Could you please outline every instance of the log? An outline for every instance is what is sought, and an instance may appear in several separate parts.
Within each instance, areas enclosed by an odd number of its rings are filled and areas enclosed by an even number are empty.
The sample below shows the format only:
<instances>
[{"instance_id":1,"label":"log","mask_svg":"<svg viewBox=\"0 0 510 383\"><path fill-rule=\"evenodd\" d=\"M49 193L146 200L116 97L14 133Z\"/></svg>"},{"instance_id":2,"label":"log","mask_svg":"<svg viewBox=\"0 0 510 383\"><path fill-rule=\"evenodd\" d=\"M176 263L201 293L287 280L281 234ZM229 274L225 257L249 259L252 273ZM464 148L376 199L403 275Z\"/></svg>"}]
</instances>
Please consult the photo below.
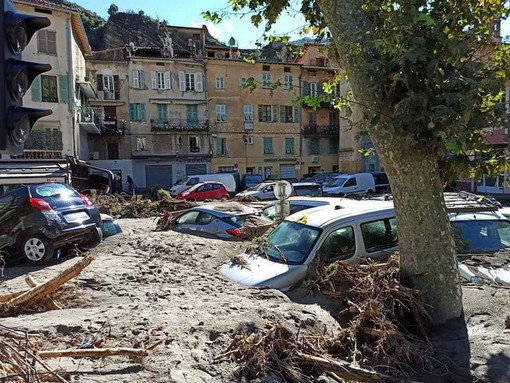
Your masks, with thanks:
<instances>
[{"instance_id":1,"label":"log","mask_svg":"<svg viewBox=\"0 0 510 383\"><path fill-rule=\"evenodd\" d=\"M88 357L102 357L118 355L126 356L141 357L148 356L149 352L145 349L125 348L97 348L95 349L75 349L59 350L39 351L36 355L42 359L45 359L63 357L73 357L77 358Z\"/></svg>"},{"instance_id":2,"label":"log","mask_svg":"<svg viewBox=\"0 0 510 383\"><path fill-rule=\"evenodd\" d=\"M14 298L15 298L27 292L29 290L24 290L15 292L3 294L0 295L0 303L4 303L8 302Z\"/></svg>"},{"instance_id":3,"label":"log","mask_svg":"<svg viewBox=\"0 0 510 383\"><path fill-rule=\"evenodd\" d=\"M36 281L35 281L29 274L25 276L25 282L32 288L36 287L40 284ZM52 300L49 300L48 303L48 308L51 310L57 310L62 309L62 307Z\"/></svg>"},{"instance_id":4,"label":"log","mask_svg":"<svg viewBox=\"0 0 510 383\"><path fill-rule=\"evenodd\" d=\"M354 381L363 382L391 382L396 380L388 375L378 373L376 372L353 366L349 362L342 360L332 360L305 354L301 352L297 352L296 357L298 363L301 364L310 365L316 368L320 367L324 372L333 372L341 378Z\"/></svg>"},{"instance_id":5,"label":"log","mask_svg":"<svg viewBox=\"0 0 510 383\"><path fill-rule=\"evenodd\" d=\"M63 284L80 274L83 269L91 263L95 256L88 255L67 269L41 284L12 299L4 304L7 305L12 305L16 306L21 305L29 301L35 301L53 292Z\"/></svg>"}]
</instances>

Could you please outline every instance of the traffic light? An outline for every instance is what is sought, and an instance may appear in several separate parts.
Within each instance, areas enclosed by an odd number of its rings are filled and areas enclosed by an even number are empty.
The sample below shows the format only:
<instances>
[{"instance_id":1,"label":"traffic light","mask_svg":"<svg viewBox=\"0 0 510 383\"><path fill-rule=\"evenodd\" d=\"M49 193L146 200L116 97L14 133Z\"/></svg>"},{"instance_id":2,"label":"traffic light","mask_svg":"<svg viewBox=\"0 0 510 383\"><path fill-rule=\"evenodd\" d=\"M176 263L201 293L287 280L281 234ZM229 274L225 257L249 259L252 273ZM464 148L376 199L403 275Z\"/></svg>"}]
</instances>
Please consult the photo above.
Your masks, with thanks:
<instances>
[{"instance_id":1,"label":"traffic light","mask_svg":"<svg viewBox=\"0 0 510 383\"><path fill-rule=\"evenodd\" d=\"M51 109L40 109L23 107L23 98L34 79L40 74L51 70L51 65L42 63L29 62L21 60L21 54L36 31L51 24L48 18L34 15L18 13L9 0L3 0L3 17L0 21L3 33L0 52L2 59L0 63L0 82L4 82L0 87L0 153L15 155L23 154L23 146L34 124L39 118L52 114Z\"/></svg>"}]
</instances>

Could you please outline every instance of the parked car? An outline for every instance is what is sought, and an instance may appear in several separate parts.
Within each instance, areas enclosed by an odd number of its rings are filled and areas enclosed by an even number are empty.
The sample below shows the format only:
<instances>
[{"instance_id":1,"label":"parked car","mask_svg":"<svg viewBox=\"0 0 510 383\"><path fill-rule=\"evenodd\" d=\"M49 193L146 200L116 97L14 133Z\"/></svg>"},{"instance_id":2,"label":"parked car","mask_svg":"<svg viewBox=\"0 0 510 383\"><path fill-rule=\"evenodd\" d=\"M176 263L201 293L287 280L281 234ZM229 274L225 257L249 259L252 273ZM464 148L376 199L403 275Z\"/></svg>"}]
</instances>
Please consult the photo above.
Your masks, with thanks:
<instances>
[{"instance_id":1,"label":"parked car","mask_svg":"<svg viewBox=\"0 0 510 383\"><path fill-rule=\"evenodd\" d=\"M258 174L245 174L242 176L241 183L241 189L244 190L256 186L264 181L262 175Z\"/></svg>"},{"instance_id":2,"label":"parked car","mask_svg":"<svg viewBox=\"0 0 510 383\"><path fill-rule=\"evenodd\" d=\"M386 193L390 191L391 190L388 178L385 172L381 171L377 172L373 172L371 173L374 179L375 185L375 192L378 193Z\"/></svg>"},{"instance_id":3,"label":"parked car","mask_svg":"<svg viewBox=\"0 0 510 383\"><path fill-rule=\"evenodd\" d=\"M11 256L22 256L30 263L39 264L49 260L57 250L78 247L82 249L92 249L102 241L101 220L99 212L86 196L80 194L70 186L62 183L39 183L20 187L10 192L0 196L0 251Z\"/></svg>"},{"instance_id":4,"label":"parked car","mask_svg":"<svg viewBox=\"0 0 510 383\"><path fill-rule=\"evenodd\" d=\"M102 223L101 225L101 229L103 238L104 239L111 236L122 233L122 229L118 221L109 215L102 213L100 215Z\"/></svg>"},{"instance_id":5,"label":"parked car","mask_svg":"<svg viewBox=\"0 0 510 383\"><path fill-rule=\"evenodd\" d=\"M323 190L321 185L317 183L311 182L297 182L291 184L293 191L292 195L300 196L319 197L323 196Z\"/></svg>"},{"instance_id":6,"label":"parked car","mask_svg":"<svg viewBox=\"0 0 510 383\"><path fill-rule=\"evenodd\" d=\"M221 199L225 200L229 198L229 194L223 183L218 182L208 181L206 182L202 182L195 185L188 189L181 192L176 195L176 198L181 199L192 200L196 201L200 200L213 199Z\"/></svg>"},{"instance_id":7,"label":"parked car","mask_svg":"<svg viewBox=\"0 0 510 383\"><path fill-rule=\"evenodd\" d=\"M236 194L236 197L251 197L258 200L272 200L276 199L274 191L275 182L263 182L242 192Z\"/></svg>"},{"instance_id":8,"label":"parked car","mask_svg":"<svg viewBox=\"0 0 510 383\"><path fill-rule=\"evenodd\" d=\"M236 193L238 187L234 175L231 173L216 173L218 174L213 174L193 175L185 177L179 180L174 184L170 190L171 195L174 197L179 193L190 188L195 185L201 182L214 181L223 183L228 192L232 195Z\"/></svg>"},{"instance_id":9,"label":"parked car","mask_svg":"<svg viewBox=\"0 0 510 383\"><path fill-rule=\"evenodd\" d=\"M341 200L339 198L317 197L301 197L297 196L288 198L290 214L293 214L300 211L320 206L340 204L339 203ZM261 210L261 215L266 218L271 220L275 220L276 216L276 202L272 202L265 206Z\"/></svg>"},{"instance_id":10,"label":"parked car","mask_svg":"<svg viewBox=\"0 0 510 383\"><path fill-rule=\"evenodd\" d=\"M268 247L264 254L244 254L249 264L241 266L231 263L221 266L221 272L234 282L253 287L267 287L286 290L297 284L307 276L308 266L317 256L326 263L341 261L352 263L365 258L380 259L392 254L398 247L397 225L393 203L389 201L366 200L360 201L344 199L336 206L328 205L301 211L288 217L275 228L268 236ZM467 254L483 252L494 252L510 246L510 221L497 211L466 211L462 212L449 213L449 218L452 223L458 254ZM494 280L503 280L510 284L510 271L503 268L485 271L483 267L478 269ZM474 270L462 263L459 272L463 278L473 281Z\"/></svg>"},{"instance_id":11,"label":"parked car","mask_svg":"<svg viewBox=\"0 0 510 383\"><path fill-rule=\"evenodd\" d=\"M247 208L242 205L234 203L227 203L222 206L214 205L206 205L189 209L181 214L173 220L172 225L174 230L182 232L216 237L229 240L240 240L249 237L246 233L241 230L246 223L251 219L262 225L270 226L271 221L255 216L256 210Z\"/></svg>"},{"instance_id":12,"label":"parked car","mask_svg":"<svg viewBox=\"0 0 510 383\"><path fill-rule=\"evenodd\" d=\"M324 196L342 196L350 194L375 193L375 180L371 173L356 173L354 174L350 174L340 175L333 178L327 183L323 185Z\"/></svg>"},{"instance_id":13,"label":"parked car","mask_svg":"<svg viewBox=\"0 0 510 383\"><path fill-rule=\"evenodd\" d=\"M329 181L333 178L340 175L342 173L328 172L325 172L321 173L317 173L309 177L304 180L306 182L311 182L318 183L322 185L323 185Z\"/></svg>"}]
</instances>

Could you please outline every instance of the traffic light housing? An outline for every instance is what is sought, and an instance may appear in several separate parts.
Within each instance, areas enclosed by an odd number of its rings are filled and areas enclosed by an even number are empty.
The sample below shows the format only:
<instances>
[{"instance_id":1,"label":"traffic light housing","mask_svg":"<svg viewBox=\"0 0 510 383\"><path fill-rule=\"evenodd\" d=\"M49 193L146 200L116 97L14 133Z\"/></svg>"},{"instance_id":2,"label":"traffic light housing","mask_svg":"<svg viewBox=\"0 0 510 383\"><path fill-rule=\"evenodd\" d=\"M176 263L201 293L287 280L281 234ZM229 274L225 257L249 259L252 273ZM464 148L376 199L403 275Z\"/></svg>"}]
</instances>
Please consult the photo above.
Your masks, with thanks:
<instances>
[{"instance_id":1,"label":"traffic light housing","mask_svg":"<svg viewBox=\"0 0 510 383\"><path fill-rule=\"evenodd\" d=\"M39 118L52 114L51 109L40 109L23 107L23 99L34 79L40 74L51 70L50 64L30 62L21 60L21 54L37 30L51 25L49 18L17 12L10 0L3 0L3 17L0 21L2 33L2 47L0 51L2 58L0 66L0 80L3 84L0 90L0 153L15 155L22 155L24 143L27 138L32 127Z\"/></svg>"}]
</instances>

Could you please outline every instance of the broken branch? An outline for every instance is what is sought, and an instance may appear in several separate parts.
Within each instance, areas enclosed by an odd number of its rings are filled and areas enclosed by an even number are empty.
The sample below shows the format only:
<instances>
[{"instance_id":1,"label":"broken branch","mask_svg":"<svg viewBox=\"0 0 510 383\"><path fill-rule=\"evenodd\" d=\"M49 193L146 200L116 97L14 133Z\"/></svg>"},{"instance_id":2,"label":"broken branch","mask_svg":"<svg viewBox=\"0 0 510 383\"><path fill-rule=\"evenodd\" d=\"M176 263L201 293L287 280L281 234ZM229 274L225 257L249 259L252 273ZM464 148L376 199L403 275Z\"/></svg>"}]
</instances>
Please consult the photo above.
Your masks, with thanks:
<instances>
[{"instance_id":1,"label":"broken branch","mask_svg":"<svg viewBox=\"0 0 510 383\"><path fill-rule=\"evenodd\" d=\"M123 348L106 348L102 349L96 348L98 349L78 349L58 350L40 351L36 354L42 359L46 359L62 357L74 357L78 358L87 357L104 357L118 355L126 356L141 357L148 356L149 352L145 349Z\"/></svg>"}]
</instances>

